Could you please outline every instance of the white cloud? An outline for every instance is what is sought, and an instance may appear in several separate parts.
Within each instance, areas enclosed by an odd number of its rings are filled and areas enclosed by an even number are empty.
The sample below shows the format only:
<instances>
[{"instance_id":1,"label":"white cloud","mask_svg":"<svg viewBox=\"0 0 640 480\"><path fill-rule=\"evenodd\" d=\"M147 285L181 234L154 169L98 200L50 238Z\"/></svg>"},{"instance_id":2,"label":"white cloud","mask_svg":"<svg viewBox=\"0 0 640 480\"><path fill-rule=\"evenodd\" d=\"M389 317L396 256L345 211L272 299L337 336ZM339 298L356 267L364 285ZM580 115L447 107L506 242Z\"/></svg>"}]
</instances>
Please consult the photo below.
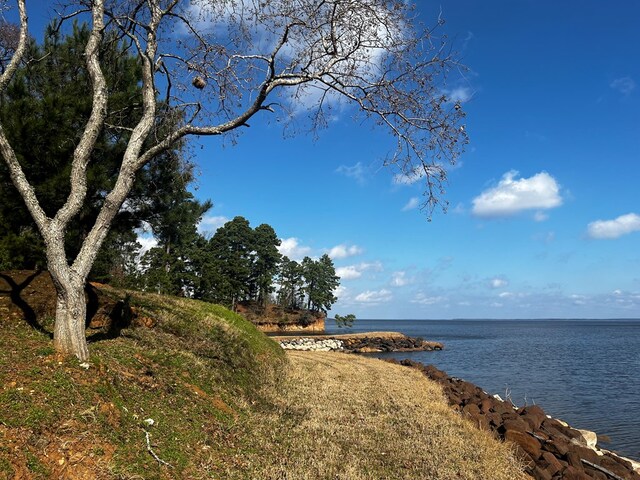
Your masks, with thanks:
<instances>
[{"instance_id":1,"label":"white cloud","mask_svg":"<svg viewBox=\"0 0 640 480\"><path fill-rule=\"evenodd\" d=\"M328 255L333 259L342 259L361 254L363 250L360 246L354 245L349 246L344 244L339 245L335 246L328 251Z\"/></svg>"},{"instance_id":2,"label":"white cloud","mask_svg":"<svg viewBox=\"0 0 640 480\"><path fill-rule=\"evenodd\" d=\"M298 261L303 259L303 257L307 256L311 253L311 248L300 244L298 239L294 237L291 237L286 239L281 239L281 245L278 247L278 251L284 256L286 256L290 259Z\"/></svg>"},{"instance_id":3,"label":"white cloud","mask_svg":"<svg viewBox=\"0 0 640 480\"><path fill-rule=\"evenodd\" d=\"M397 271L392 273L391 285L395 287L400 287L408 285L412 283L413 279L407 277L407 273L404 271Z\"/></svg>"},{"instance_id":4,"label":"white cloud","mask_svg":"<svg viewBox=\"0 0 640 480\"><path fill-rule=\"evenodd\" d=\"M359 184L364 184L366 179L366 175L367 171L360 161L356 163L356 164L352 166L341 165L334 171L347 177L352 178Z\"/></svg>"},{"instance_id":5,"label":"white cloud","mask_svg":"<svg viewBox=\"0 0 640 480\"><path fill-rule=\"evenodd\" d=\"M340 267L336 269L336 275L342 280L351 280L359 278L362 276L362 271L358 269L354 264L350 266Z\"/></svg>"},{"instance_id":6,"label":"white cloud","mask_svg":"<svg viewBox=\"0 0 640 480\"><path fill-rule=\"evenodd\" d=\"M477 197L473 199L473 212L476 216L489 218L511 216L525 210L536 209L548 209L560 206L562 202L559 185L553 177L546 172L541 172L529 178L523 178L517 179L518 172L513 170L503 176L498 185L483 192Z\"/></svg>"},{"instance_id":7,"label":"white cloud","mask_svg":"<svg viewBox=\"0 0 640 480\"><path fill-rule=\"evenodd\" d=\"M200 221L197 226L198 232L202 234L213 234L219 228L229 221L228 217L222 216L205 216Z\"/></svg>"},{"instance_id":8,"label":"white cloud","mask_svg":"<svg viewBox=\"0 0 640 480\"><path fill-rule=\"evenodd\" d=\"M333 292L334 295L340 300L348 300L349 298L349 292L347 288L341 285L340 284Z\"/></svg>"},{"instance_id":9,"label":"white cloud","mask_svg":"<svg viewBox=\"0 0 640 480\"><path fill-rule=\"evenodd\" d=\"M415 169L410 172L406 174L405 173L401 173L394 175L393 180L393 184L398 185L411 185L421 180L424 176L424 172L418 169Z\"/></svg>"},{"instance_id":10,"label":"white cloud","mask_svg":"<svg viewBox=\"0 0 640 480\"><path fill-rule=\"evenodd\" d=\"M447 298L440 296L428 296L423 293L418 293L411 301L411 303L423 305L432 305L437 303L441 303L443 301Z\"/></svg>"},{"instance_id":11,"label":"white cloud","mask_svg":"<svg viewBox=\"0 0 640 480\"><path fill-rule=\"evenodd\" d=\"M343 280L351 280L356 279L361 277L365 271L381 271L383 268L381 262L366 263L364 262L359 264L340 267L336 269L336 275Z\"/></svg>"},{"instance_id":12,"label":"white cloud","mask_svg":"<svg viewBox=\"0 0 640 480\"><path fill-rule=\"evenodd\" d=\"M499 277L496 277L489 280L489 286L494 289L502 288L507 286L508 285L508 281L503 278Z\"/></svg>"},{"instance_id":13,"label":"white cloud","mask_svg":"<svg viewBox=\"0 0 640 480\"><path fill-rule=\"evenodd\" d=\"M412 210L418 207L419 205L419 197L412 197L402 209L402 211L407 211Z\"/></svg>"},{"instance_id":14,"label":"white cloud","mask_svg":"<svg viewBox=\"0 0 640 480\"><path fill-rule=\"evenodd\" d=\"M595 239L615 239L627 234L637 231L640 231L640 216L634 213L628 213L630 214L622 215L612 220L598 220L588 224L588 236Z\"/></svg>"},{"instance_id":15,"label":"white cloud","mask_svg":"<svg viewBox=\"0 0 640 480\"><path fill-rule=\"evenodd\" d=\"M631 94L634 89L636 88L636 84L634 80L629 76L625 76L614 80L610 83L610 87L615 90L626 96Z\"/></svg>"},{"instance_id":16,"label":"white cloud","mask_svg":"<svg viewBox=\"0 0 640 480\"><path fill-rule=\"evenodd\" d=\"M472 98L473 94L472 90L467 87L457 87L452 90L445 93L447 96L449 101L453 102L464 103L468 101Z\"/></svg>"},{"instance_id":17,"label":"white cloud","mask_svg":"<svg viewBox=\"0 0 640 480\"><path fill-rule=\"evenodd\" d=\"M391 301L393 297L392 292L386 289L382 289L377 291L370 291L368 290L359 294L355 297L355 301L363 303L373 304L384 303Z\"/></svg>"}]
</instances>

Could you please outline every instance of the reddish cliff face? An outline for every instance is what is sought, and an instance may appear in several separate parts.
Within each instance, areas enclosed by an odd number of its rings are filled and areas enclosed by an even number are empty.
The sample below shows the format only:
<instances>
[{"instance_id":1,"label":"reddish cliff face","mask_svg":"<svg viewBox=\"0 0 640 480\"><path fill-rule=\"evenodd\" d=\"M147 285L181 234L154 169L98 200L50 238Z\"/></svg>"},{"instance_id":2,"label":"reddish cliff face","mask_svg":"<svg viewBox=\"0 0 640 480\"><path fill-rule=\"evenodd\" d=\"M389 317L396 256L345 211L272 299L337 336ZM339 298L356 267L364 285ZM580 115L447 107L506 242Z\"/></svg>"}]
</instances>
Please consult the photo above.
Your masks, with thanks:
<instances>
[{"instance_id":1,"label":"reddish cliff face","mask_svg":"<svg viewBox=\"0 0 640 480\"><path fill-rule=\"evenodd\" d=\"M257 328L261 331L269 333L280 332L289 332L312 333L323 333L325 330L325 318L321 317L309 324L287 323L256 323Z\"/></svg>"},{"instance_id":2,"label":"reddish cliff face","mask_svg":"<svg viewBox=\"0 0 640 480\"><path fill-rule=\"evenodd\" d=\"M279 332L322 333L325 329L325 316L323 313L313 312L303 309L295 310L284 309L278 305L270 304L263 306L244 302L237 305L237 313L238 313L256 325L258 329L264 332Z\"/></svg>"}]
</instances>

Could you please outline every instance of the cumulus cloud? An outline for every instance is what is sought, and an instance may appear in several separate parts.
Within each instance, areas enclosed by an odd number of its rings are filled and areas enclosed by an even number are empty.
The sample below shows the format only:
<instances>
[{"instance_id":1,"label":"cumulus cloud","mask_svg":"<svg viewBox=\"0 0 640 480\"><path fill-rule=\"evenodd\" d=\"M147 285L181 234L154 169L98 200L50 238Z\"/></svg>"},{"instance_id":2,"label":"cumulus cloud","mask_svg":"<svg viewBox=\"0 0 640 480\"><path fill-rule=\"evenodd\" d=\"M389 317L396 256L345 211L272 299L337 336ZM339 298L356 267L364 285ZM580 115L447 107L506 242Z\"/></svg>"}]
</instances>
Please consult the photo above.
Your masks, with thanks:
<instances>
[{"instance_id":1,"label":"cumulus cloud","mask_svg":"<svg viewBox=\"0 0 640 480\"><path fill-rule=\"evenodd\" d=\"M207 234L213 234L219 228L229 221L228 217L222 216L204 216L198 224L197 226L198 232L204 235Z\"/></svg>"},{"instance_id":2,"label":"cumulus cloud","mask_svg":"<svg viewBox=\"0 0 640 480\"><path fill-rule=\"evenodd\" d=\"M332 248L327 252L329 256L333 259L342 259L361 254L364 250L362 248L356 245L350 245L340 244Z\"/></svg>"},{"instance_id":3,"label":"cumulus cloud","mask_svg":"<svg viewBox=\"0 0 640 480\"><path fill-rule=\"evenodd\" d=\"M307 256L311 253L311 248L306 246L301 245L299 239L293 237L285 239L281 239L281 245L277 248L281 255L286 256L290 259L298 261L303 259L303 257Z\"/></svg>"},{"instance_id":4,"label":"cumulus cloud","mask_svg":"<svg viewBox=\"0 0 640 480\"><path fill-rule=\"evenodd\" d=\"M350 178L353 178L357 183L361 185L365 183L366 179L366 169L361 162L357 162L355 165L351 166L341 165L335 170L337 174L338 173Z\"/></svg>"},{"instance_id":5,"label":"cumulus cloud","mask_svg":"<svg viewBox=\"0 0 640 480\"><path fill-rule=\"evenodd\" d=\"M393 297L392 292L386 289L382 289L377 291L371 291L367 290L359 294L355 297L355 301L363 303L372 304L385 303L391 301Z\"/></svg>"},{"instance_id":6,"label":"cumulus cloud","mask_svg":"<svg viewBox=\"0 0 640 480\"><path fill-rule=\"evenodd\" d=\"M526 210L544 210L554 208L562 205L562 198L560 194L560 187L554 178L546 172L541 172L529 178L518 178L519 172L512 170L503 176L498 185L482 192L479 196L473 199L473 206L472 210L475 216L491 218L511 216Z\"/></svg>"},{"instance_id":7,"label":"cumulus cloud","mask_svg":"<svg viewBox=\"0 0 640 480\"><path fill-rule=\"evenodd\" d=\"M419 197L412 197L402 209L402 211L407 211L415 209L419 206Z\"/></svg>"},{"instance_id":8,"label":"cumulus cloud","mask_svg":"<svg viewBox=\"0 0 640 480\"><path fill-rule=\"evenodd\" d=\"M359 264L340 267L336 269L336 274L340 279L345 280L353 280L361 277L365 271L382 271L382 265L380 262L366 263L364 262Z\"/></svg>"},{"instance_id":9,"label":"cumulus cloud","mask_svg":"<svg viewBox=\"0 0 640 480\"><path fill-rule=\"evenodd\" d=\"M615 239L627 234L637 231L640 231L640 215L633 213L622 215L612 220L599 220L589 223L587 228L589 237L596 239Z\"/></svg>"},{"instance_id":10,"label":"cumulus cloud","mask_svg":"<svg viewBox=\"0 0 640 480\"><path fill-rule=\"evenodd\" d=\"M630 76L625 76L614 80L610 83L610 87L615 90L626 96L630 95L636 87L636 83Z\"/></svg>"}]
</instances>

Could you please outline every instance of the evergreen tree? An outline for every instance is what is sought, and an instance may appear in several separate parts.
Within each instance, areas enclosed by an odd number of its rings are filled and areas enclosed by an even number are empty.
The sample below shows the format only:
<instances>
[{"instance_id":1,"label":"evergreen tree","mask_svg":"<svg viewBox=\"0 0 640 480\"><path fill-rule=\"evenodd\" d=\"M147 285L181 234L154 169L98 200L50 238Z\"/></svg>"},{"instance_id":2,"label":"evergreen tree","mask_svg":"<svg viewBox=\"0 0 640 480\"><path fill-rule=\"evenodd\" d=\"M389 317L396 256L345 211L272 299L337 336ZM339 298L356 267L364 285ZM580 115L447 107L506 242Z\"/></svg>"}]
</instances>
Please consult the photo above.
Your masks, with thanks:
<instances>
[{"instance_id":1,"label":"evergreen tree","mask_svg":"<svg viewBox=\"0 0 640 480\"><path fill-rule=\"evenodd\" d=\"M274 291L273 284L274 277L278 271L278 267L281 259L281 255L277 248L281 243L274 230L270 225L262 224L254 229L252 247L255 254L252 272L252 281L255 285L254 299L261 305L266 305L270 295Z\"/></svg>"},{"instance_id":2,"label":"evergreen tree","mask_svg":"<svg viewBox=\"0 0 640 480\"><path fill-rule=\"evenodd\" d=\"M201 273L207 288L203 295L204 299L223 303L235 309L237 302L249 298L254 251L252 247L254 233L245 217L238 216L218 229L210 240L207 248L208 259Z\"/></svg>"},{"instance_id":3,"label":"evergreen tree","mask_svg":"<svg viewBox=\"0 0 640 480\"><path fill-rule=\"evenodd\" d=\"M296 309L300 307L302 299L304 296L303 288L304 284L301 265L294 260L290 260L288 257L284 256L281 261L280 265L278 281L280 285L278 293L278 303L285 308Z\"/></svg>"},{"instance_id":4,"label":"evergreen tree","mask_svg":"<svg viewBox=\"0 0 640 480\"><path fill-rule=\"evenodd\" d=\"M92 104L90 79L85 66L84 49L91 30L85 25L75 23L69 35L62 37L54 24L47 27L42 45L30 42L27 58L32 59L20 68L9 86L0 97L0 121L7 136L13 144L21 164L47 214L53 216L66 200L70 190L69 178L74 150L91 112ZM91 278L106 282L112 279L132 287L132 278L125 280L124 276L136 276L138 270L131 266L139 248L134 231L145 220L152 225L174 225L174 218L184 215L173 206L193 199L185 188L193 179L192 166L182 160L182 144L178 143L174 148L165 152L137 174L135 185L125 207L121 209L91 271ZM87 178L87 199L78 217L69 228L66 238L66 250L69 257L75 256L93 223L104 200L105 193L111 189L130 135L129 127L133 126L140 116L141 91L140 87L141 71L139 59L129 54L127 46L114 37L101 46L100 56L110 96L107 126L102 131L90 160ZM32 219L9 177L5 164L0 162L0 269L45 268L44 245ZM16 27L0 22L0 67L4 51L10 52ZM172 120L168 119L156 126L160 132ZM192 208L207 208L206 203Z\"/></svg>"},{"instance_id":5,"label":"evergreen tree","mask_svg":"<svg viewBox=\"0 0 640 480\"><path fill-rule=\"evenodd\" d=\"M145 173L148 184L162 186L149 192L143 211L143 215L159 245L149 250L142 259L144 273L143 278L144 288L161 293L186 296L192 296L198 288L199 276L196 263L203 247L203 240L197 231L197 226L203 215L213 206L210 201L198 202L187 189L193 178L191 165L182 166L180 157L175 154L171 161L153 163Z\"/></svg>"},{"instance_id":6,"label":"evergreen tree","mask_svg":"<svg viewBox=\"0 0 640 480\"><path fill-rule=\"evenodd\" d=\"M304 288L307 298L307 309L317 312L322 312L326 313L337 299L333 293L339 285L339 278L335 273L335 268L331 259L326 253L319 260L315 261L306 256L303 260L302 265L303 275L306 283Z\"/></svg>"}]
</instances>

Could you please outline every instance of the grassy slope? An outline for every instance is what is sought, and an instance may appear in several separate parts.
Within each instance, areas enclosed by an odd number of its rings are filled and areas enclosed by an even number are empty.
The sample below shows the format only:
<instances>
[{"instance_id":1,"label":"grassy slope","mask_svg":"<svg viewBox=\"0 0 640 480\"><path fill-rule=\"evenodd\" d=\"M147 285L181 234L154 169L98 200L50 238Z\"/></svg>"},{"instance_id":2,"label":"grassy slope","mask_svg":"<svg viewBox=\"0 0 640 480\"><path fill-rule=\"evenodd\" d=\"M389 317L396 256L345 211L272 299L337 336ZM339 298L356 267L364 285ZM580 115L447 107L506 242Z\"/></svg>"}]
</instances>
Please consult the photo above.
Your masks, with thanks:
<instances>
[{"instance_id":1,"label":"grassy slope","mask_svg":"<svg viewBox=\"0 0 640 480\"><path fill-rule=\"evenodd\" d=\"M25 323L8 318L0 312L0 478L217 478L221 472L234 469L235 458L245 449L245 418L251 413L250 402L260 402L259 388L272 378L284 358L280 348L243 319L221 307L200 302L133 293L132 303L143 313L159 319L155 329L139 328L122 330L122 337L90 343L91 365L86 371L75 359L57 359L47 336L28 327ZM149 432L153 450L174 468L161 467L146 450L145 428ZM148 417L156 421L152 427L143 423Z\"/></svg>"},{"instance_id":2,"label":"grassy slope","mask_svg":"<svg viewBox=\"0 0 640 480\"><path fill-rule=\"evenodd\" d=\"M117 479L207 478L216 479L323 479L330 478L521 479L507 448L462 421L445 404L439 388L414 371L375 360L337 354L291 354L287 362L280 348L246 321L223 308L200 302L133 293L131 302L141 313L158 319L157 327L124 329L120 338L92 342L90 367L86 370L75 360L56 357L49 338L0 310L0 479L22 478ZM147 450L145 431L149 433L153 451L172 467L160 465ZM150 427L143 422L150 418L156 422Z\"/></svg>"}]
</instances>

